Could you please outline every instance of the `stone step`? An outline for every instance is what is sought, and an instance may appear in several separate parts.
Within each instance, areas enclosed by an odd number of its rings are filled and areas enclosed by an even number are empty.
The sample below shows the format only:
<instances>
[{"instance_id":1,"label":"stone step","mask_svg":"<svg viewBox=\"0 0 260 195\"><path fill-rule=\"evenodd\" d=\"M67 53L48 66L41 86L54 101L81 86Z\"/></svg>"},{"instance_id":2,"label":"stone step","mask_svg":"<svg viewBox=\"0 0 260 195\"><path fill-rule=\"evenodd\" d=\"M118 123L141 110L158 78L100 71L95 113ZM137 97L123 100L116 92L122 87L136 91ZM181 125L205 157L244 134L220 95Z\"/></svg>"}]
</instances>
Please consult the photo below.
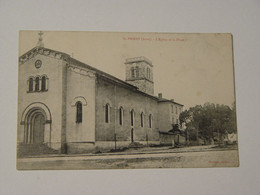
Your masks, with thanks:
<instances>
[{"instance_id":1,"label":"stone step","mask_svg":"<svg viewBox=\"0 0 260 195\"><path fill-rule=\"evenodd\" d=\"M32 156L36 155L47 154L56 154L60 153L58 151L53 149L49 147L45 144L19 144L17 148L17 156L20 157Z\"/></svg>"}]
</instances>

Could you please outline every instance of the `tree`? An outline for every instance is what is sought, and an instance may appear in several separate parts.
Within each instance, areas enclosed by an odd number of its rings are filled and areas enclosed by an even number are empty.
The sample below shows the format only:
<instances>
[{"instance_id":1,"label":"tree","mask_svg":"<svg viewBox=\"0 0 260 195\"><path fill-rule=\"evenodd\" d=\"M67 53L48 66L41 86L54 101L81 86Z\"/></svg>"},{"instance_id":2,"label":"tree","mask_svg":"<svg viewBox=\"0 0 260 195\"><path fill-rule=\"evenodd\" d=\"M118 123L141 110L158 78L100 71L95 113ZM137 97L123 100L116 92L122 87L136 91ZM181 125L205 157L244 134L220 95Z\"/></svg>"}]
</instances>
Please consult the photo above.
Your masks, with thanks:
<instances>
[{"instance_id":1,"label":"tree","mask_svg":"<svg viewBox=\"0 0 260 195\"><path fill-rule=\"evenodd\" d=\"M204 140L204 143L209 142L213 140L218 141L219 144L222 141L224 136L228 133L232 132L236 133L236 117L235 104L233 104L232 109L229 106L210 103L205 103L203 106L199 105L192 107L188 110L186 110L180 114L180 122L185 123L186 127L185 131L187 135L186 139L189 141L190 139L191 133L195 131L196 137L197 142L199 138Z\"/></svg>"},{"instance_id":2,"label":"tree","mask_svg":"<svg viewBox=\"0 0 260 195\"><path fill-rule=\"evenodd\" d=\"M231 133L237 133L237 125L236 121L237 123L236 116L236 108L235 101L232 105L230 112L229 120L226 122L225 127L226 128L228 133L230 134Z\"/></svg>"},{"instance_id":3,"label":"tree","mask_svg":"<svg viewBox=\"0 0 260 195\"><path fill-rule=\"evenodd\" d=\"M190 112L188 110L184 110L186 111L181 112L179 116L180 124L182 125L184 123L188 123L191 117Z\"/></svg>"},{"instance_id":4,"label":"tree","mask_svg":"<svg viewBox=\"0 0 260 195\"><path fill-rule=\"evenodd\" d=\"M183 111L180 115L179 118L180 118L180 122L181 124L184 123L186 127L185 131L186 137L186 141L189 143L190 140L197 141L198 141L198 137L199 133L198 134L199 128L200 117L199 116L202 110L202 106L198 105L194 107L193 107L188 110Z\"/></svg>"},{"instance_id":5,"label":"tree","mask_svg":"<svg viewBox=\"0 0 260 195\"><path fill-rule=\"evenodd\" d=\"M172 130L169 131L180 131L179 126L178 124L172 124Z\"/></svg>"}]
</instances>

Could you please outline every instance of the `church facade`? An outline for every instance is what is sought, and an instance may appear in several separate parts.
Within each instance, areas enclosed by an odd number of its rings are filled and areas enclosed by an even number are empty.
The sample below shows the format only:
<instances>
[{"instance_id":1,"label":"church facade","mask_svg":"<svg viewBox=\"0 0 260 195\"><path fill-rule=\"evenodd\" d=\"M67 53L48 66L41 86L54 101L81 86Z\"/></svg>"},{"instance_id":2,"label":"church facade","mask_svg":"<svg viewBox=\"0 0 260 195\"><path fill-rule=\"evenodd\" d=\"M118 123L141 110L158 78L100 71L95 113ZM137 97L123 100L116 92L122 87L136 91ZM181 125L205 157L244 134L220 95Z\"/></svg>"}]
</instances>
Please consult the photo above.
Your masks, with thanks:
<instances>
[{"instance_id":1,"label":"church facade","mask_svg":"<svg viewBox=\"0 0 260 195\"><path fill-rule=\"evenodd\" d=\"M62 153L68 153L87 152L98 148L103 149L119 148L137 142L144 144L159 144L159 131L166 132L172 129L172 124L179 124L179 115L182 111L183 105L168 99L163 98L161 94L154 96L153 70L153 65L151 61L144 57L138 57L126 59L125 63L126 73L126 80L124 81L79 61L64 53L46 48L41 45L39 45L19 57L19 76L18 99L18 124L17 137L18 145L32 145L43 144Z\"/></svg>"}]
</instances>

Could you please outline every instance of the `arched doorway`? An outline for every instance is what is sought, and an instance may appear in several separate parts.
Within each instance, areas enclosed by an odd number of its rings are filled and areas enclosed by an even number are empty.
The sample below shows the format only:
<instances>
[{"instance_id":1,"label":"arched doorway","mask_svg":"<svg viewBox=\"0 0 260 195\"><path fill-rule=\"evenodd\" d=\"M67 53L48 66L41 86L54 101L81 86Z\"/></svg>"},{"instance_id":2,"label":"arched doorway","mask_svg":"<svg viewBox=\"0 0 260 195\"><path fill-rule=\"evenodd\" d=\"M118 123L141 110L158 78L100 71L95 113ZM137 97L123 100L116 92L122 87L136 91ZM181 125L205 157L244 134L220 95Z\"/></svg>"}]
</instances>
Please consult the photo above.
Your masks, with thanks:
<instances>
[{"instance_id":1,"label":"arched doorway","mask_svg":"<svg viewBox=\"0 0 260 195\"><path fill-rule=\"evenodd\" d=\"M26 116L25 130L24 141L26 143L33 144L37 144L44 143L44 138L46 119L46 115L44 111L40 108L38 108L37 107L29 110Z\"/></svg>"},{"instance_id":2,"label":"arched doorway","mask_svg":"<svg viewBox=\"0 0 260 195\"><path fill-rule=\"evenodd\" d=\"M32 120L33 120L32 122L33 128L32 126L33 134L33 138L32 142L37 144L38 143L43 143L44 141L44 136L45 122L45 118L43 114L41 113L37 114L36 115Z\"/></svg>"},{"instance_id":3,"label":"arched doorway","mask_svg":"<svg viewBox=\"0 0 260 195\"><path fill-rule=\"evenodd\" d=\"M24 110L21 116L21 120L19 130L19 138L18 136L19 143L30 144L38 144L42 145L43 144L53 149L52 144L52 116L50 110L47 106L46 104L39 102L35 102L30 104L24 109Z\"/></svg>"}]
</instances>

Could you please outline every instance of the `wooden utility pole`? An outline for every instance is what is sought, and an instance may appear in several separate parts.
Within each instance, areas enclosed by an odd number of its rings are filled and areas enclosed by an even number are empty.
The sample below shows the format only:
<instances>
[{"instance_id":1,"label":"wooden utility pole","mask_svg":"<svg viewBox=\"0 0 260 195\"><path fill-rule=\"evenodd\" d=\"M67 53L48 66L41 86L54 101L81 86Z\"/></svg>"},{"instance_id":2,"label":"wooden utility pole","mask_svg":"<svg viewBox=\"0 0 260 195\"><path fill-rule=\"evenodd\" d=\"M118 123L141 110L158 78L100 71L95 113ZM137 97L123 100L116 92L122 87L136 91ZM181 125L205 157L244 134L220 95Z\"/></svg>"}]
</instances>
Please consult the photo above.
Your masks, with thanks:
<instances>
[{"instance_id":1,"label":"wooden utility pole","mask_svg":"<svg viewBox=\"0 0 260 195\"><path fill-rule=\"evenodd\" d=\"M116 137L116 115L117 111L116 100L116 83L114 86L114 138L115 146L115 150L117 149L116 140L117 142Z\"/></svg>"},{"instance_id":2,"label":"wooden utility pole","mask_svg":"<svg viewBox=\"0 0 260 195\"><path fill-rule=\"evenodd\" d=\"M145 98L145 117L147 114L147 95ZM147 147L148 145L148 129L146 126L146 135ZM148 117L148 127L149 125L149 121L150 123L149 118L149 114Z\"/></svg>"}]
</instances>

